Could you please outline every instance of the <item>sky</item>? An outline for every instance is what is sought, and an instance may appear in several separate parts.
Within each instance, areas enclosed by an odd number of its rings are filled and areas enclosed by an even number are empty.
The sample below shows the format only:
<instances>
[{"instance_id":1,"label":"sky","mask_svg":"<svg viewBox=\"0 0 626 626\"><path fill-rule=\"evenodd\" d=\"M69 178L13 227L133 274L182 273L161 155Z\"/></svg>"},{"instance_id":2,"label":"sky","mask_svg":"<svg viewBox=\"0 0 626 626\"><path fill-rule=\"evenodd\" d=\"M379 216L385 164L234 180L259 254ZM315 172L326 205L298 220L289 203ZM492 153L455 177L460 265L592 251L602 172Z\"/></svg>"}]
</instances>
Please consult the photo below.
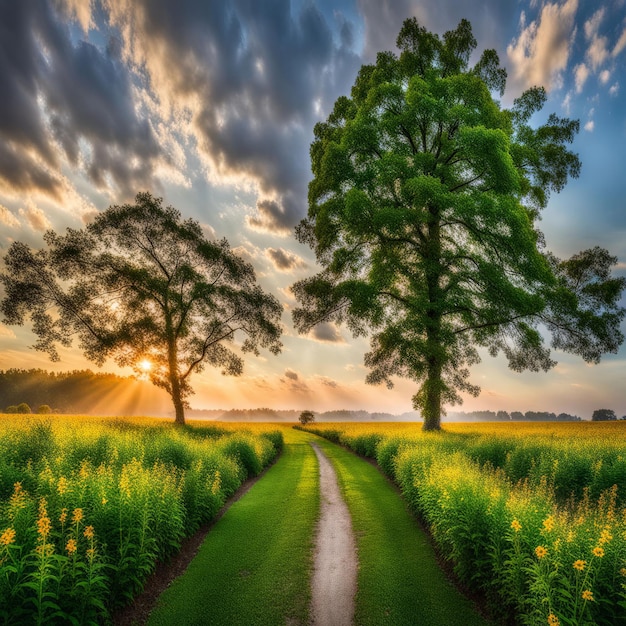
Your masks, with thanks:
<instances>
[{"instance_id":1,"label":"sky","mask_svg":"<svg viewBox=\"0 0 626 626\"><path fill-rule=\"evenodd\" d=\"M359 409L397 413L410 410L416 383L399 379L393 389L365 385L363 359L369 340L352 338L347 328L324 324L302 337L293 330L291 284L318 271L312 251L294 240L293 228L307 213L307 185L311 178L309 151L315 122L326 119L337 97L348 94L361 64L373 62L378 51L392 50L404 19L414 16L430 30L442 34L468 17L477 40L476 61L484 48L495 48L509 75L501 106L509 106L528 86L543 85L549 94L547 104L534 121L539 124L550 113L580 119L580 131L573 146L583 162L580 177L551 199L540 224L549 249L562 258L598 244L619 258L617 273L626 276L626 0L210 0L0 0L0 256L14 240L42 248L46 229L80 228L109 205L131 201L137 192L147 190L200 222L209 237L226 237L234 249L254 265L260 284L279 298L284 307L283 353L247 357L243 376L229 379L208 369L192 381L196 394L190 402L196 408ZM483 392L453 410L545 410L589 417L595 408L609 408L626 415L626 347L591 367L572 355L554 353L559 364L548 374L515 374L503 359L486 356L471 374ZM62 350L59 364L30 348L35 339L29 328L0 325L0 369L39 367L52 370L97 369L74 349ZM111 362L103 370L119 372Z\"/></svg>"}]
</instances>

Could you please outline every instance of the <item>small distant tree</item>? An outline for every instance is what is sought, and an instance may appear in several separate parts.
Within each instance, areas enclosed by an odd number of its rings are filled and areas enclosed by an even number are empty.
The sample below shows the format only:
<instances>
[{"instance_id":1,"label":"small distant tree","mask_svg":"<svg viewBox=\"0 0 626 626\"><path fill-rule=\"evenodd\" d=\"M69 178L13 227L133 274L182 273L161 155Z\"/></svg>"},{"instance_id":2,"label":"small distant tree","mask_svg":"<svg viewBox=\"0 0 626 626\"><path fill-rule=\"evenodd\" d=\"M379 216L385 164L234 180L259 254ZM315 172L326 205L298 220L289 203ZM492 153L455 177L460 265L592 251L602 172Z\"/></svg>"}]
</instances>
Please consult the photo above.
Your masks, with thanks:
<instances>
[{"instance_id":1,"label":"small distant tree","mask_svg":"<svg viewBox=\"0 0 626 626\"><path fill-rule=\"evenodd\" d=\"M299 420L301 424L305 425L314 421L315 417L314 413L312 411L306 410L308 411L303 411L300 415Z\"/></svg>"},{"instance_id":2,"label":"small distant tree","mask_svg":"<svg viewBox=\"0 0 626 626\"><path fill-rule=\"evenodd\" d=\"M10 405L5 409L5 413L8 414L13 414L17 413L17 406L15 405Z\"/></svg>"},{"instance_id":3,"label":"small distant tree","mask_svg":"<svg viewBox=\"0 0 626 626\"><path fill-rule=\"evenodd\" d=\"M52 413L52 410L50 406L46 404L43 404L38 407L37 412L39 414L48 414Z\"/></svg>"},{"instance_id":4,"label":"small distant tree","mask_svg":"<svg viewBox=\"0 0 626 626\"><path fill-rule=\"evenodd\" d=\"M592 421L614 421L618 419L614 411L609 409L598 409L593 412L592 417Z\"/></svg>"},{"instance_id":5,"label":"small distant tree","mask_svg":"<svg viewBox=\"0 0 626 626\"><path fill-rule=\"evenodd\" d=\"M20 403L16 408L16 413L23 414L28 414L32 413L32 411L30 407L27 403Z\"/></svg>"}]
</instances>

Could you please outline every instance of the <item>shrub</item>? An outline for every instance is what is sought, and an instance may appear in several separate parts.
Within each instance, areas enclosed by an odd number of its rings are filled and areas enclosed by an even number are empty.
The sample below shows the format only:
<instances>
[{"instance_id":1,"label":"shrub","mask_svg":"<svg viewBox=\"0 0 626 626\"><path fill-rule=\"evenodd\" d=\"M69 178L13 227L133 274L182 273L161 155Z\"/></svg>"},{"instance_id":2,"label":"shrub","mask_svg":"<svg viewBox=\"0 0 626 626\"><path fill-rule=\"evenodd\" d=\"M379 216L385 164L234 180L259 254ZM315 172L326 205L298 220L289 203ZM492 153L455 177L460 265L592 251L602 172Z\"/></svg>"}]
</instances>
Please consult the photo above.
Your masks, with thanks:
<instances>
[{"instance_id":1,"label":"shrub","mask_svg":"<svg viewBox=\"0 0 626 626\"><path fill-rule=\"evenodd\" d=\"M18 412L17 410L17 406L15 405L10 405L5 409L5 413L8 414L14 414Z\"/></svg>"},{"instance_id":2,"label":"shrub","mask_svg":"<svg viewBox=\"0 0 626 626\"><path fill-rule=\"evenodd\" d=\"M52 410L50 406L46 404L43 404L38 407L37 412L39 414L48 414L52 413Z\"/></svg>"},{"instance_id":3,"label":"shrub","mask_svg":"<svg viewBox=\"0 0 626 626\"><path fill-rule=\"evenodd\" d=\"M16 413L23 414L31 414L32 412L31 408L30 407L27 403L20 403L16 408Z\"/></svg>"}]
</instances>

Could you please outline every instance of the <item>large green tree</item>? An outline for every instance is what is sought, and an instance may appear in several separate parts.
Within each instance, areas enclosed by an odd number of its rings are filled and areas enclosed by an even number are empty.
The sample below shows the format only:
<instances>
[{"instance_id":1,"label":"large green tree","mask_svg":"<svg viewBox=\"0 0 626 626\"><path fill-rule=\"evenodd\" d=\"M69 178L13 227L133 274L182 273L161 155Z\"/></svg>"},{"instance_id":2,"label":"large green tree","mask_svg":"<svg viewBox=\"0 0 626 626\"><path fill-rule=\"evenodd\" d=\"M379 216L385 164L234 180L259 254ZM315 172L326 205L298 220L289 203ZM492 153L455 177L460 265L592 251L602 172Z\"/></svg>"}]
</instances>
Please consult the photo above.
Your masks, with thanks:
<instances>
[{"instance_id":1,"label":"large green tree","mask_svg":"<svg viewBox=\"0 0 626 626\"><path fill-rule=\"evenodd\" d=\"M597 362L605 351L616 351L623 339L619 326L625 311L617 306L625 279L611 277L610 270L616 259L600 248L585 251L564 262L547 252L536 222L552 191L560 191L570 176L579 176L580 160L568 148L580 124L551 114L546 123L534 129L529 122L547 100L543 87L533 88L521 95L510 109L503 109L492 93L504 93L506 74L494 50L486 50L473 68L467 64L476 44L468 20L440 38L411 19L406 20L396 42L401 54L379 53L375 64L362 66L349 97L339 98L326 122L316 124L310 153L314 178L309 187L309 216L297 227L297 237L314 249L323 271L293 285L300 306L294 312L295 327L302 333L321 321L347 322L354 335L371 334L371 349L365 356L368 383L392 383L392 376L408 377L420 384L412 404L423 414L425 430L439 429L443 405L460 402L459 391L477 395L480 389L469 382L469 367L479 361L478 347L485 347L493 355L504 352L512 370L546 370L555 364L543 336L550 333L552 347L580 354L586 361Z\"/></svg>"},{"instance_id":2,"label":"large green tree","mask_svg":"<svg viewBox=\"0 0 626 626\"><path fill-rule=\"evenodd\" d=\"M260 346L277 355L281 348L281 305L274 296L264 293L257 283L252 266L232 252L227 241L208 241L197 221L181 218L180 212L147 193L138 193L134 204L112 206L100 213L92 223L80 230L69 229L63 236L49 230L45 235L46 249L34 251L19 241L11 245L5 258L5 271L0 276L6 292L0 306L7 324L22 324L29 319L38 338L34 348L48 353L53 360L59 360L57 345L69 346L75 336L86 357L101 365L110 356L121 366L130 366L170 394L174 405L176 422L183 424L186 399L192 392L189 377L207 364L223 368L224 374L239 375L243 367L242 352L258 353ZM229 348L237 334L245 336L236 350Z\"/></svg>"}]
</instances>

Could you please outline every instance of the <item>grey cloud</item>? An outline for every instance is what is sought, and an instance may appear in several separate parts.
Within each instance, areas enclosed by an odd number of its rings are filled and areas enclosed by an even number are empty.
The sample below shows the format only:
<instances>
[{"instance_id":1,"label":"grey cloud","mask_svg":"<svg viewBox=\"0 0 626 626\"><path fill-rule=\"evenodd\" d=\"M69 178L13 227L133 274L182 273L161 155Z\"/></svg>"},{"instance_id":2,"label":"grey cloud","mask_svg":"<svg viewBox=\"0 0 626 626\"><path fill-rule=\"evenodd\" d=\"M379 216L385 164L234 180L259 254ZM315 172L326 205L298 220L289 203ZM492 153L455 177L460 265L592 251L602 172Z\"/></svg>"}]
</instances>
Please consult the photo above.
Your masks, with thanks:
<instances>
[{"instance_id":1,"label":"grey cloud","mask_svg":"<svg viewBox=\"0 0 626 626\"><path fill-rule=\"evenodd\" d=\"M311 337L317 341L331 343L345 343L345 341L337 328L334 324L323 322L315 326L311 332Z\"/></svg>"},{"instance_id":2,"label":"grey cloud","mask_svg":"<svg viewBox=\"0 0 626 626\"><path fill-rule=\"evenodd\" d=\"M276 249L271 247L266 249L266 256L270 259L277 270L284 272L288 272L295 269L306 267L306 262L297 255L281 248Z\"/></svg>"},{"instance_id":3,"label":"grey cloud","mask_svg":"<svg viewBox=\"0 0 626 626\"><path fill-rule=\"evenodd\" d=\"M286 369L284 374L286 378L296 381L300 378L299 377L298 373L290 369Z\"/></svg>"}]
</instances>

